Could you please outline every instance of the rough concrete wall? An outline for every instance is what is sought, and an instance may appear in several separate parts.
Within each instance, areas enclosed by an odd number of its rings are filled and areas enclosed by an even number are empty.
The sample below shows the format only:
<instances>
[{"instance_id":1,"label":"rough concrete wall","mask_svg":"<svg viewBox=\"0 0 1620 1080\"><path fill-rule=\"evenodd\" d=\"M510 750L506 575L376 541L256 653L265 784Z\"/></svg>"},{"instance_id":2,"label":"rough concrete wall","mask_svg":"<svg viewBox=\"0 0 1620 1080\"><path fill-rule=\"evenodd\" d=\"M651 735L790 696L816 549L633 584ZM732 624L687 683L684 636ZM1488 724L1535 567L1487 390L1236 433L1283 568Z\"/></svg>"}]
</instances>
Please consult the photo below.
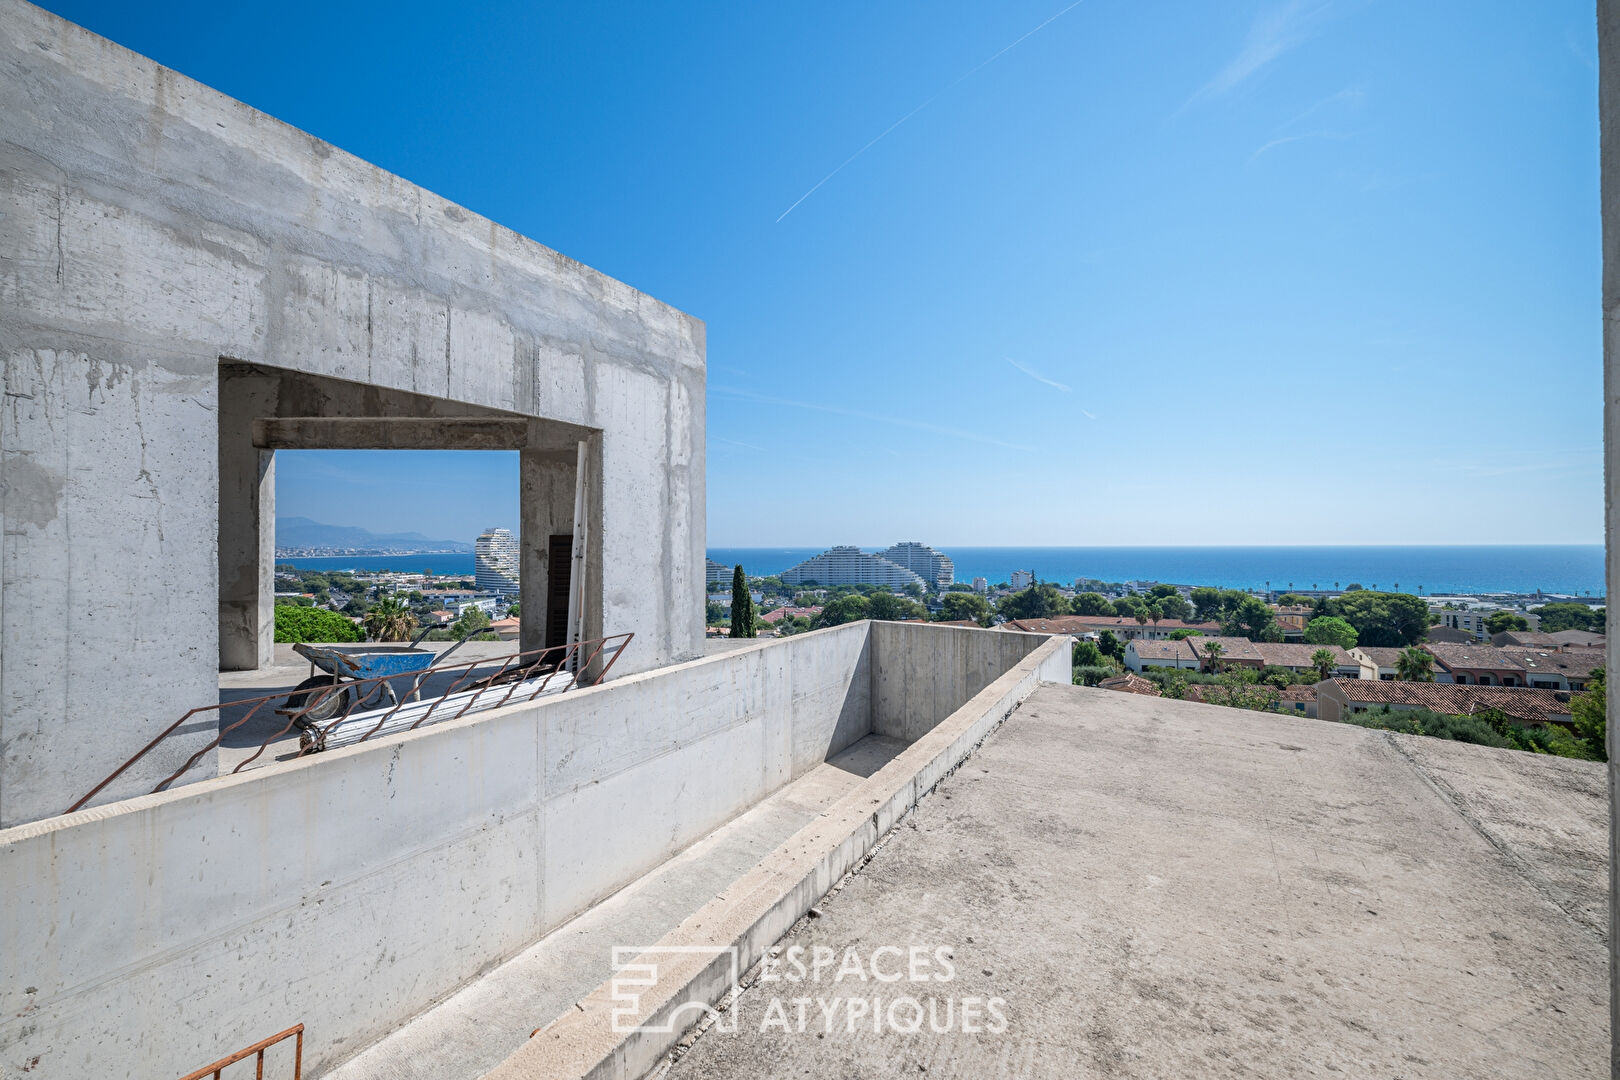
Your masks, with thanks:
<instances>
[{"instance_id":1,"label":"rough concrete wall","mask_svg":"<svg viewBox=\"0 0 1620 1080\"><path fill-rule=\"evenodd\" d=\"M882 621L872 623L872 668L873 732L914 742L1046 641L1045 635ZM1069 681L1069 654L1064 652L1062 672L1042 673L1050 681Z\"/></svg>"},{"instance_id":2,"label":"rough concrete wall","mask_svg":"<svg viewBox=\"0 0 1620 1080\"><path fill-rule=\"evenodd\" d=\"M1611 598L1620 592L1620 0L1597 0L1600 105L1603 296L1606 570L1606 592ZM1610 697L1607 722L1610 817L1609 904L1611 1075L1620 1080L1620 734L1616 734L1617 708ZM1611 611L1608 617L1607 671L1620 670L1620 645Z\"/></svg>"},{"instance_id":3,"label":"rough concrete wall","mask_svg":"<svg viewBox=\"0 0 1620 1080\"><path fill-rule=\"evenodd\" d=\"M315 1076L592 903L649 870L869 730L868 629L861 623L758 646L399 736L0 832L0 969L0 1077L27 1074L45 1080L131 1074L175 1077L298 1021L306 1022L306 1074Z\"/></svg>"},{"instance_id":4,"label":"rough concrete wall","mask_svg":"<svg viewBox=\"0 0 1620 1080\"><path fill-rule=\"evenodd\" d=\"M78 794L141 745L154 726L212 698L217 660L216 365L225 357L599 429L601 536L595 537L604 629L639 634L615 675L699 654L702 634L704 325L696 319L20 0L0 0L0 350L7 368L3 424L5 549L0 574L0 825L60 812L63 792ZM98 737L54 742L58 765L41 759L42 738L71 723L95 723ZM122 796L151 785L145 774L109 794Z\"/></svg>"}]
</instances>

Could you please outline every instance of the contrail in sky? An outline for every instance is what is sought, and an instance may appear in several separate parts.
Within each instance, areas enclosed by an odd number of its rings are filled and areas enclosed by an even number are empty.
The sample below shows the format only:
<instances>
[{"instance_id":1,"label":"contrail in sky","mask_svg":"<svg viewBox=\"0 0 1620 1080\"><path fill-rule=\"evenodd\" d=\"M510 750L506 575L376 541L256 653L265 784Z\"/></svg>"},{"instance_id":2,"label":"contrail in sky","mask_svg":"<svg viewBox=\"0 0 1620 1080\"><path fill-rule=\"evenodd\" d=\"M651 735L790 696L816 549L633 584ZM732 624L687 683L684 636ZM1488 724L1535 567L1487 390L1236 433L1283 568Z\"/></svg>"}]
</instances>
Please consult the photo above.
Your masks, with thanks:
<instances>
[{"instance_id":1,"label":"contrail in sky","mask_svg":"<svg viewBox=\"0 0 1620 1080\"><path fill-rule=\"evenodd\" d=\"M1085 0L1074 0L1065 7L945 86L892 124L846 159L802 195L776 219L777 224L847 166L888 135L940 97L1076 7Z\"/></svg>"}]
</instances>

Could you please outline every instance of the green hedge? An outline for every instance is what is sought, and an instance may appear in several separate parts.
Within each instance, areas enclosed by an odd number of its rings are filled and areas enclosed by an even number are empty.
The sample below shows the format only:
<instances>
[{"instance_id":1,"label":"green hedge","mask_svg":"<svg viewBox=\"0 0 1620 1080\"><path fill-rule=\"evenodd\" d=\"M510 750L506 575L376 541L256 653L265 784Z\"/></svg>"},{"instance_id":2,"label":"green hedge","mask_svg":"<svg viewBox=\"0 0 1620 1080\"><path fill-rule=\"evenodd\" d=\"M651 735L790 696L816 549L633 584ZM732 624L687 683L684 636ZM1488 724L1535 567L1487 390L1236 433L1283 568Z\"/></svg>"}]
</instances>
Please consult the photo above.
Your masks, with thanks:
<instances>
[{"instance_id":1,"label":"green hedge","mask_svg":"<svg viewBox=\"0 0 1620 1080\"><path fill-rule=\"evenodd\" d=\"M275 642L280 643L338 643L364 641L364 636L360 628L348 618L326 609L279 604L275 607Z\"/></svg>"}]
</instances>

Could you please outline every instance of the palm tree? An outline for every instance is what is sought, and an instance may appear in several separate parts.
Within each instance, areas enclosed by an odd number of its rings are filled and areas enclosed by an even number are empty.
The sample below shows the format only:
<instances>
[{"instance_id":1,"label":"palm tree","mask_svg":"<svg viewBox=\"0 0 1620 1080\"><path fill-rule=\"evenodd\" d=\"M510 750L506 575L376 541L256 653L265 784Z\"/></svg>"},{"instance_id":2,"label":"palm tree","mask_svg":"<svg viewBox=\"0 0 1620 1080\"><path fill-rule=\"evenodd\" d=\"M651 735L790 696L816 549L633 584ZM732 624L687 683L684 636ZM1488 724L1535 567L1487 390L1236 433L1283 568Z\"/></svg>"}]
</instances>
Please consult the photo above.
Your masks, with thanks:
<instances>
[{"instance_id":1,"label":"palm tree","mask_svg":"<svg viewBox=\"0 0 1620 1080\"><path fill-rule=\"evenodd\" d=\"M1415 647L1407 647L1398 656L1396 662L1397 679L1404 681L1433 682L1433 656L1425 650Z\"/></svg>"},{"instance_id":2,"label":"palm tree","mask_svg":"<svg viewBox=\"0 0 1620 1080\"><path fill-rule=\"evenodd\" d=\"M417 619L402 602L392 595L384 598L366 612L362 620L368 635L374 640L386 642L407 641L418 624Z\"/></svg>"},{"instance_id":3,"label":"palm tree","mask_svg":"<svg viewBox=\"0 0 1620 1080\"><path fill-rule=\"evenodd\" d=\"M1153 602L1147 606L1147 615L1156 627L1159 621L1164 617L1161 605L1157 602Z\"/></svg>"},{"instance_id":4,"label":"palm tree","mask_svg":"<svg viewBox=\"0 0 1620 1080\"><path fill-rule=\"evenodd\" d=\"M1220 658L1224 650L1222 645L1217 641L1210 641L1204 647L1205 658L1212 672L1219 674L1220 670Z\"/></svg>"},{"instance_id":5,"label":"palm tree","mask_svg":"<svg viewBox=\"0 0 1620 1080\"><path fill-rule=\"evenodd\" d=\"M1314 666L1319 677L1319 681L1324 681L1328 679L1332 671L1337 665L1337 661L1333 652L1326 648L1319 648L1311 654L1310 662Z\"/></svg>"}]
</instances>

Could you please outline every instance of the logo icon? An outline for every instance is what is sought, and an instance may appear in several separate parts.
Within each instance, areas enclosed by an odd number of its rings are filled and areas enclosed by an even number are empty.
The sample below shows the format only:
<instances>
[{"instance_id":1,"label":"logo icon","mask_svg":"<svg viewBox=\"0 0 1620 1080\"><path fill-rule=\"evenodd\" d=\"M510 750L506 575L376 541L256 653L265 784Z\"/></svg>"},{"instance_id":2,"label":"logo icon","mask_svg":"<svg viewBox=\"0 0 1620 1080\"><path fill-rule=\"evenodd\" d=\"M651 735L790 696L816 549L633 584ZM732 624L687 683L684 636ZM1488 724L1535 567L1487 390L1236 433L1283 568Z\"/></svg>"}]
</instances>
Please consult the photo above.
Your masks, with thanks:
<instances>
[{"instance_id":1,"label":"logo icon","mask_svg":"<svg viewBox=\"0 0 1620 1080\"><path fill-rule=\"evenodd\" d=\"M734 1032L737 1027L737 1011L722 1012L704 1001L693 1000L676 1005L661 1022L637 1023L642 1013L641 993L659 983L660 957L670 958L696 955L709 958L726 957L726 981L731 990L728 1000L737 993L740 976L738 949L734 946L667 946L655 945L646 947L614 946L612 950L613 977L610 981L611 998L615 1004L611 1014L612 1031L617 1034L637 1032L677 1033L706 1018L718 1032Z\"/></svg>"}]
</instances>

